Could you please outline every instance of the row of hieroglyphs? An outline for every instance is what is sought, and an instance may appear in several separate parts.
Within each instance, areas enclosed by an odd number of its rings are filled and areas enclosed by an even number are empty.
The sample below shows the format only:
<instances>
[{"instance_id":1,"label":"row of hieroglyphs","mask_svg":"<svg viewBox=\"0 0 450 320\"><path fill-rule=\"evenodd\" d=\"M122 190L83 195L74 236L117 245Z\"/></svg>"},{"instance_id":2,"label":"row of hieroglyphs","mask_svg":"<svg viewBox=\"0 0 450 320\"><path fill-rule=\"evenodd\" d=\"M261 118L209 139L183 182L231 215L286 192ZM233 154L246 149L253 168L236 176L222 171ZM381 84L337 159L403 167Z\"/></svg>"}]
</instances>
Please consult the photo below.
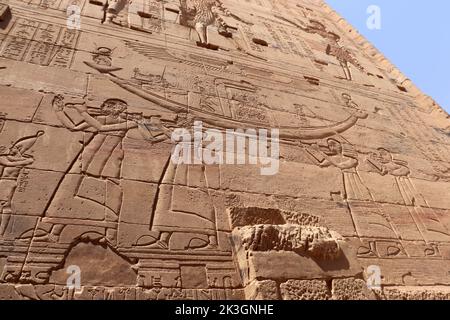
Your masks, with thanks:
<instances>
[{"instance_id":1,"label":"row of hieroglyphs","mask_svg":"<svg viewBox=\"0 0 450 320\"><path fill-rule=\"evenodd\" d=\"M141 287L120 287L84 286L80 288L71 288L61 285L42 285L38 286L26 285L2 285L2 299L8 298L30 300L234 300L243 299L243 294L242 289L192 289L170 288L159 287L150 289L146 289Z\"/></svg>"},{"instance_id":2,"label":"row of hieroglyphs","mask_svg":"<svg viewBox=\"0 0 450 320\"><path fill-rule=\"evenodd\" d=\"M27 19L14 17L8 26L8 36L1 44L0 57L14 60L23 61L44 66L54 66L66 68L70 67L75 51L79 35L79 31L69 29L64 26Z\"/></svg>"}]
</instances>

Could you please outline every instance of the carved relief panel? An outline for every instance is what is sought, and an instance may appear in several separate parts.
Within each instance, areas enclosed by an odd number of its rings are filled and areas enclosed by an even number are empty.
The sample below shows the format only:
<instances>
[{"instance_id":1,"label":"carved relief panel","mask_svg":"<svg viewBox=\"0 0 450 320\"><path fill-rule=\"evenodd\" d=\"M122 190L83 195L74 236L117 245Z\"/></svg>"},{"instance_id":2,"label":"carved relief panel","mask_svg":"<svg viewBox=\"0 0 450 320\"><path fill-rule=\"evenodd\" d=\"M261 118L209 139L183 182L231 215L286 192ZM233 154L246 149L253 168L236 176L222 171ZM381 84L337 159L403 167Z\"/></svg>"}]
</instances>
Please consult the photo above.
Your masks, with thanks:
<instances>
[{"instance_id":1,"label":"carved relief panel","mask_svg":"<svg viewBox=\"0 0 450 320\"><path fill-rule=\"evenodd\" d=\"M339 299L346 295L344 288L351 287L356 298L374 297L365 287L361 271L371 265L381 265L386 275L385 285L414 286L450 283L448 272L450 232L448 191L450 160L448 156L448 119L416 108L413 97L399 92L373 60L325 15L317 1L222 0L120 1L47 1L29 6L39 13L37 19L17 5L8 22L0 6L0 186L0 294L27 299L237 299L263 297L290 299L312 298L303 292L311 290L314 297ZM193 124L202 120L202 138L207 128L223 133L228 129L279 129L279 172L273 176L259 175L260 165L203 164L172 163L171 154L176 143L171 136L176 129L185 129L194 136ZM69 30L64 23L68 4L80 5L83 27L79 30ZM85 281L79 291L65 286L68 266L80 265ZM108 270L100 274L89 265Z\"/></svg>"}]
</instances>

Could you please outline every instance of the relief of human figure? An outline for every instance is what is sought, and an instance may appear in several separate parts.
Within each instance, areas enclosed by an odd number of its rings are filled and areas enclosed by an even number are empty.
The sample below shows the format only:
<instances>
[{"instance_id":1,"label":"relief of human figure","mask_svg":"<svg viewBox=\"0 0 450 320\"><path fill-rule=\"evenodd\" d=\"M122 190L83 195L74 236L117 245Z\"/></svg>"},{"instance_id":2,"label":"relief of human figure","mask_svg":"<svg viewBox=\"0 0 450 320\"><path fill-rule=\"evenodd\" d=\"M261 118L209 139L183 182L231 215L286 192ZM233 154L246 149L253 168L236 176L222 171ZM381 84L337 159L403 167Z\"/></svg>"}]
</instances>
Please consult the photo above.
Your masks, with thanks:
<instances>
[{"instance_id":1,"label":"relief of human figure","mask_svg":"<svg viewBox=\"0 0 450 320\"><path fill-rule=\"evenodd\" d=\"M324 159L319 159L315 157L318 162L320 167L328 167L333 166L341 170L343 182L343 188L340 192L344 200L372 200L371 196L369 191L362 181L356 169L357 169L359 162L357 153L349 149L345 150L341 142L333 138L329 138L327 141L327 148L322 148L317 145L312 146L313 150L320 154Z\"/></svg>"},{"instance_id":2,"label":"relief of human figure","mask_svg":"<svg viewBox=\"0 0 450 320\"><path fill-rule=\"evenodd\" d=\"M402 178L408 177L411 172L407 165L409 165L406 162L394 159L392 154L388 150L383 148L379 148L377 153L372 154L368 161L376 167L381 175L391 175L395 177ZM408 203L411 204L414 200L408 196Z\"/></svg>"},{"instance_id":3,"label":"relief of human figure","mask_svg":"<svg viewBox=\"0 0 450 320\"><path fill-rule=\"evenodd\" d=\"M19 177L24 168L34 163L34 158L27 153L35 144L39 137L45 134L43 131L38 131L36 135L23 138L17 141L5 152L0 154L0 209L1 213L0 230L0 237L4 235L7 229L13 211L11 203L14 193L17 187Z\"/></svg>"},{"instance_id":4,"label":"relief of human figure","mask_svg":"<svg viewBox=\"0 0 450 320\"><path fill-rule=\"evenodd\" d=\"M318 21L314 20L310 20L309 25L305 26L299 26L303 31L309 33L313 34L317 34L327 41L328 43L326 50L326 54L335 57L340 64L342 68L344 75L345 79L351 81L353 78L351 70L351 64L358 70L362 72L366 72L364 68L354 56L352 52L348 49L343 46L340 42L341 40L340 36L332 32L328 31L324 25Z\"/></svg>"},{"instance_id":5,"label":"relief of human figure","mask_svg":"<svg viewBox=\"0 0 450 320\"><path fill-rule=\"evenodd\" d=\"M182 234L189 235L181 241L183 249L201 249L205 250L218 248L216 217L217 213L209 189L207 172L205 164L190 164L178 163L169 158L167 166L163 173L163 177L158 189L158 202L154 211L148 234L142 234L134 245L139 247L165 249L170 249L170 242L172 237ZM197 145L192 141L184 141L189 147L183 149L179 156L183 159L185 150L192 151L194 157L198 157L198 153L202 151L202 145ZM195 183L195 189L190 185ZM187 199L182 202L179 199ZM180 203L186 204L180 207ZM203 133L198 132L194 135Z\"/></svg>"},{"instance_id":6,"label":"relief of human figure","mask_svg":"<svg viewBox=\"0 0 450 320\"><path fill-rule=\"evenodd\" d=\"M228 11L219 0L180 0L180 24L187 26L196 30L200 41L197 43L202 46L209 47L210 45L208 41L207 30L208 26L216 26L220 35L227 37L231 37L231 34L228 30L228 25L223 21L222 16L231 16L237 19L240 19ZM115 23L115 20L121 11L132 4L132 0L109 0L105 9L105 13L104 24L110 24Z\"/></svg>"},{"instance_id":7,"label":"relief of human figure","mask_svg":"<svg viewBox=\"0 0 450 320\"><path fill-rule=\"evenodd\" d=\"M415 208L411 211L414 216L413 217L418 225L423 224L423 227L429 231L433 231L446 236L446 237L450 236L450 232L442 223L434 211L429 205L424 197L415 187L410 178L411 171L408 166L407 162L395 159L394 158L391 152L384 148L379 148L376 153L372 153L367 160L377 171L381 175L385 176L389 175L395 178L397 186L406 206ZM425 240L429 240L426 235L423 235Z\"/></svg>"},{"instance_id":8,"label":"relief of human figure","mask_svg":"<svg viewBox=\"0 0 450 320\"><path fill-rule=\"evenodd\" d=\"M105 19L104 23L111 24L115 21L114 20L118 15L126 6L127 4L131 2L131 0L108 0L105 15Z\"/></svg>"},{"instance_id":9,"label":"relief of human figure","mask_svg":"<svg viewBox=\"0 0 450 320\"><path fill-rule=\"evenodd\" d=\"M71 218L69 214L73 212L79 215L88 213L105 212L104 220L109 224L118 222L119 218L123 194L121 184L123 158L124 160L123 140L129 130L138 129L144 139L154 142L159 142L170 138L170 133L161 126L157 126L157 121L151 122L153 126L148 126L148 120L140 114L133 114L128 112L128 106L125 101L118 99L108 99L102 103L99 109L88 109L85 103L64 103L64 97L58 94L53 101L53 108L60 122L71 131L81 131L86 132L86 138L78 159L82 162L81 169L76 161L67 172L72 173L80 172L77 174L67 174L62 181L44 216L54 218ZM39 232L34 235L37 240L57 242L66 225L55 223L50 232ZM116 240L117 227L106 227L106 240L114 245ZM83 121L77 124L69 117L68 108L76 111ZM104 198L101 203L98 197L100 193Z\"/></svg>"},{"instance_id":10,"label":"relief of human figure","mask_svg":"<svg viewBox=\"0 0 450 320\"><path fill-rule=\"evenodd\" d=\"M219 34L229 37L230 33L228 32L226 24L221 17L221 14L226 15L230 15L230 13L225 9L220 1L216 0L180 0L180 8L181 12L180 21L181 24L195 29L200 37L199 45L207 46L210 45L208 39L207 30L208 26L217 26Z\"/></svg>"},{"instance_id":11,"label":"relief of human figure","mask_svg":"<svg viewBox=\"0 0 450 320\"><path fill-rule=\"evenodd\" d=\"M340 44L339 41L340 37L335 34L332 34L332 40L334 37L334 41L327 45L326 53L331 56L334 56L340 64L342 68L344 75L345 79L350 81L353 80L351 69L351 65L360 71L364 73L365 69L353 55L352 52Z\"/></svg>"},{"instance_id":12,"label":"relief of human figure","mask_svg":"<svg viewBox=\"0 0 450 320\"><path fill-rule=\"evenodd\" d=\"M341 170L342 178L342 188L340 192L342 199L347 205L351 213L356 229L357 235L362 236L367 235L367 232L372 233L366 228L371 228L376 225L382 225L384 230L389 230L388 235L396 239L400 239L399 234L390 216L386 214L377 204L372 194L363 181L357 169L359 164L358 153L348 144L344 145L338 140L330 137L327 141L327 147L321 147L317 145L312 145L310 150L306 149L318 163L319 167L335 167ZM364 210L371 208L370 212L376 214L369 217ZM363 212L359 209L361 201L365 203ZM361 230L360 222L364 225L364 230Z\"/></svg>"}]
</instances>

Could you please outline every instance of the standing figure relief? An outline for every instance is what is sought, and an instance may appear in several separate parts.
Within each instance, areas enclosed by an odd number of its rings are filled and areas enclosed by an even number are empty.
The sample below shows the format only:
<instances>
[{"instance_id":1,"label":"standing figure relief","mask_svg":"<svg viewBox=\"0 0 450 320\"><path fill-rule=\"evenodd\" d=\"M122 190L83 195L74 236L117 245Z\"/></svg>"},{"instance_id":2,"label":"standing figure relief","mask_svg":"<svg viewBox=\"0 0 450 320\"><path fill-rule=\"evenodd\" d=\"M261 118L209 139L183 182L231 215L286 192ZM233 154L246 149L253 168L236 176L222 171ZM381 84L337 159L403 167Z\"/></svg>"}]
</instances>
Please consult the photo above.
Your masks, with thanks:
<instances>
[{"instance_id":1,"label":"standing figure relief","mask_svg":"<svg viewBox=\"0 0 450 320\"><path fill-rule=\"evenodd\" d=\"M128 104L120 99L108 99L102 103L99 109L89 109L85 103L64 103L64 96L58 95L53 99L53 108L60 122L71 131L82 131L87 133L83 146L78 157L81 162L81 171L75 161L68 172L81 172L75 177L71 175L66 175L59 186L45 216L55 218L62 217L69 212L93 207L95 212L105 212L105 222L109 222L106 232L106 240L113 245L115 244L117 228L109 226L119 221L123 193L121 182L124 157L123 140L131 129L137 129L143 138L154 143L160 142L170 138L170 133L160 122L158 117L152 117L149 122L142 114L128 112ZM50 232L39 232L33 236L39 240L57 242L66 225L55 222L52 227ZM67 109L75 110L82 119L81 123L76 124L68 114ZM106 194L105 200L101 203L90 190L94 186L99 193ZM74 190L73 198L67 201L67 190Z\"/></svg>"},{"instance_id":2,"label":"standing figure relief","mask_svg":"<svg viewBox=\"0 0 450 320\"><path fill-rule=\"evenodd\" d=\"M38 131L36 135L23 138L18 140L8 149L4 148L0 148L0 211L1 215L0 226L0 237L4 236L8 226L13 210L11 202L18 184L19 176L26 167L34 163L35 159L27 153L35 144L39 137L45 134L43 131Z\"/></svg>"},{"instance_id":3,"label":"standing figure relief","mask_svg":"<svg viewBox=\"0 0 450 320\"><path fill-rule=\"evenodd\" d=\"M364 68L354 56L352 52L341 44L341 37L333 32L327 30L326 26L320 22L315 20L310 20L308 25L304 26L298 25L299 28L305 32L312 34L316 34L320 36L328 42L326 50L326 54L335 57L340 64L342 68L344 75L345 79L350 81L354 79L353 78L350 65L352 65L358 70L362 72L366 72Z\"/></svg>"},{"instance_id":4,"label":"standing figure relief","mask_svg":"<svg viewBox=\"0 0 450 320\"><path fill-rule=\"evenodd\" d=\"M376 170L381 176L391 176L395 178L397 187L404 201L404 205L408 207L415 222L425 241L431 241L427 232L432 232L437 233L441 236L450 237L450 230L442 222L421 192L416 188L410 176L411 172L407 162L395 159L391 152L384 148L378 148L376 153L372 153L368 159L368 161Z\"/></svg>"},{"instance_id":5,"label":"standing figure relief","mask_svg":"<svg viewBox=\"0 0 450 320\"><path fill-rule=\"evenodd\" d=\"M323 168L330 167L334 167L340 169L342 173L343 186L340 192L343 200L364 200L362 201L372 200L369 190L367 189L358 173L357 168L359 164L358 155L356 151L349 147L345 147L340 141L334 138L328 138L326 147L321 147L318 145L311 145L312 151L308 151L317 162L319 166ZM317 153L320 156L316 156Z\"/></svg>"},{"instance_id":6,"label":"standing figure relief","mask_svg":"<svg viewBox=\"0 0 450 320\"><path fill-rule=\"evenodd\" d=\"M208 26L217 26L219 34L228 37L232 36L227 29L228 27L221 17L221 15L230 15L229 11L225 9L221 2L217 0L180 0L180 10L181 8L180 24L193 28L197 31L200 40L198 44L207 47L210 45L207 33Z\"/></svg>"},{"instance_id":7,"label":"standing figure relief","mask_svg":"<svg viewBox=\"0 0 450 320\"><path fill-rule=\"evenodd\" d=\"M222 17L225 16L233 17L235 20L242 21L239 17L233 14L218 0L180 0L179 7L179 22L180 24L196 30L199 37L198 45L206 47L210 47L211 45L208 40L207 30L208 26L213 26L217 27L218 33L225 37L232 37L232 35L228 29L230 28L223 19ZM103 9L104 13L103 23L108 24L117 24L116 20L120 13L125 10L128 10L128 24L131 28L130 16L133 12L132 11L137 9L132 9L133 4L132 0L109 0ZM155 5L159 6L161 3L151 0ZM161 19L162 17L158 16L152 18Z\"/></svg>"},{"instance_id":8,"label":"standing figure relief","mask_svg":"<svg viewBox=\"0 0 450 320\"><path fill-rule=\"evenodd\" d=\"M104 23L111 24L115 21L114 20L118 15L127 5L127 4L131 3L131 0L107 0L107 5L105 9L105 18Z\"/></svg>"}]
</instances>

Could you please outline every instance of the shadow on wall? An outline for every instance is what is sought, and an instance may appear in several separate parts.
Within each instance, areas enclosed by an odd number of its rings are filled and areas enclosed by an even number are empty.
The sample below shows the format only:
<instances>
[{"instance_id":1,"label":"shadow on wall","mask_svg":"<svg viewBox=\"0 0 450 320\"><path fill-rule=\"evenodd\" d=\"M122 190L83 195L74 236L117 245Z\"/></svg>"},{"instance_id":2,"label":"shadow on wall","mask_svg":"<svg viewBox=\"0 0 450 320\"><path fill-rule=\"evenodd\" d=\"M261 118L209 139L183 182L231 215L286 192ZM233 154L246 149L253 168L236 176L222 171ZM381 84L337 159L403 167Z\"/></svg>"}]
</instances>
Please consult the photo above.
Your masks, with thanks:
<instances>
[{"instance_id":1,"label":"shadow on wall","mask_svg":"<svg viewBox=\"0 0 450 320\"><path fill-rule=\"evenodd\" d=\"M4 30L5 29L6 29L8 25L12 18L11 10L10 10L9 6L4 4L0 4L0 29Z\"/></svg>"}]
</instances>

